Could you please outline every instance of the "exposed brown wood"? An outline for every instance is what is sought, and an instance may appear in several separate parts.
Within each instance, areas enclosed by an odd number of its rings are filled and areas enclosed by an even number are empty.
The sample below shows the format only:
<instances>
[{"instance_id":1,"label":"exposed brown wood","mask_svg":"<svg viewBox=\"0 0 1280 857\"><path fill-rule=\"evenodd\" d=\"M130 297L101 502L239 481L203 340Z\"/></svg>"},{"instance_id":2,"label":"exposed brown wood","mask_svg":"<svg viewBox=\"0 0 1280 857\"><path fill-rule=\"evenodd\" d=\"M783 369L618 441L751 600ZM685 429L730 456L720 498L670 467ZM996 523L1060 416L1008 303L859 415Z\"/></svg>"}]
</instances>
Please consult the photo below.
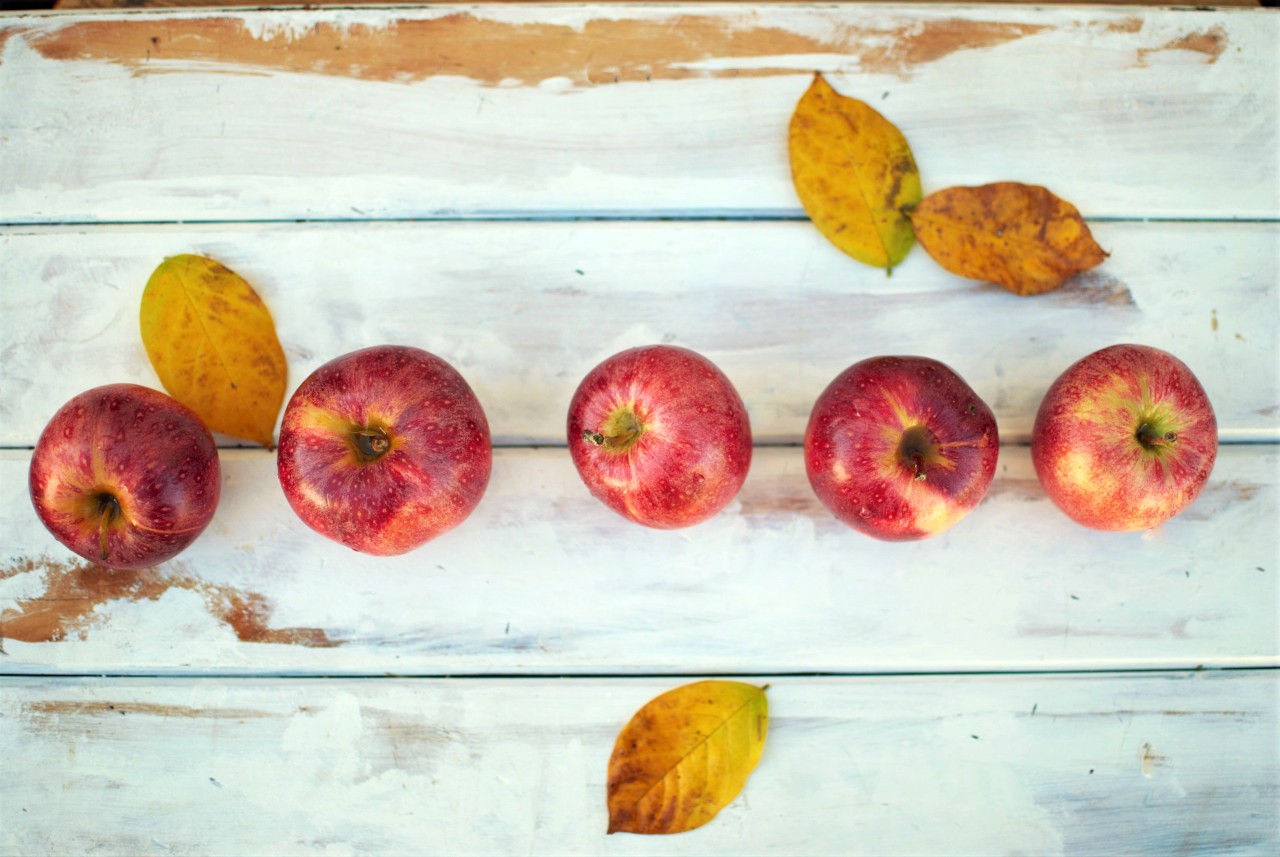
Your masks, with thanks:
<instances>
[{"instance_id":1,"label":"exposed brown wood","mask_svg":"<svg viewBox=\"0 0 1280 857\"><path fill-rule=\"evenodd\" d=\"M392 18L382 27L318 21L303 33L256 34L239 19L212 15L206 18L83 20L33 38L31 43L46 59L109 61L143 74L154 61L212 62L245 69L271 69L385 81L420 80L439 75L462 75L491 86L515 80L529 86L557 76L579 85L715 76L762 76L795 73L791 67L733 68L708 72L695 65L710 58L760 58L829 53L856 55L863 71L902 74L913 67L933 62L958 51L997 46L1042 31L1047 25L956 18L861 28L820 38L762 25L728 28L720 15L683 15L674 28L669 20L598 18L580 28L553 23L511 23L460 12L433 18Z\"/></svg>"},{"instance_id":2,"label":"exposed brown wood","mask_svg":"<svg viewBox=\"0 0 1280 857\"><path fill-rule=\"evenodd\" d=\"M154 601L172 588L196 592L202 596L210 613L233 629L238 638L246 642L295 644L313 647L328 647L339 645L322 630L315 628L273 628L268 623L273 607L263 595L205 583L170 566L165 569L113 570L81 561L29 560L14 561L0 568L0 580L17 574L40 570L45 572L45 591L36 597L17 601L14 606L0 613L0 637L29 642L56 642L84 634L98 607L112 601Z\"/></svg>"},{"instance_id":3,"label":"exposed brown wood","mask_svg":"<svg viewBox=\"0 0 1280 857\"><path fill-rule=\"evenodd\" d=\"M259 0L58 0L54 8L67 10L86 9L177 8L218 7L249 7L290 6L425 5L444 4L449 0L423 0L417 3L398 4L377 0L312 0L308 2L290 3L284 2L272 3ZM1169 0L1067 0L1063 5L1125 5L1159 7L1175 6L1210 5L1214 7L1257 7L1262 5L1260 0L1219 0L1211 4L1174 3ZM1044 5L1040 0L985 0L990 4L1025 5ZM557 0L490 0L490 2L517 3L557 2ZM917 3L944 3L952 0L906 0ZM803 3L811 0L771 0L771 2L784 2ZM650 2L678 2L678 0L650 0Z\"/></svg>"}]
</instances>

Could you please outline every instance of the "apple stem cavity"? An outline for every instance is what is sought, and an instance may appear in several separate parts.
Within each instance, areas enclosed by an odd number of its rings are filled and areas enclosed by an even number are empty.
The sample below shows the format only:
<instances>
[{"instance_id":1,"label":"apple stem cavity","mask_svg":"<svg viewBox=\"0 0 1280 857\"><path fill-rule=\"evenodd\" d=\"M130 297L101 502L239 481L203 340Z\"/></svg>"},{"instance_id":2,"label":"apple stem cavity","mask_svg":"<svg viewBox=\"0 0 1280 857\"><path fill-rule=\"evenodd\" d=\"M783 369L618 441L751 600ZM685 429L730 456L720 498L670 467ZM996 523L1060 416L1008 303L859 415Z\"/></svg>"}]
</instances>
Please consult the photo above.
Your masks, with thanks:
<instances>
[{"instance_id":1,"label":"apple stem cavity","mask_svg":"<svg viewBox=\"0 0 1280 857\"><path fill-rule=\"evenodd\" d=\"M937 456L938 449L936 439L930 430L922 425L912 425L903 432L898 448L899 460L912 469L915 481L927 481L927 476L924 465Z\"/></svg>"},{"instance_id":2,"label":"apple stem cavity","mask_svg":"<svg viewBox=\"0 0 1280 857\"><path fill-rule=\"evenodd\" d=\"M352 442L358 456L362 462L369 463L377 460L387 453L391 446L390 439L382 428L370 428L352 431Z\"/></svg>"},{"instance_id":3,"label":"apple stem cavity","mask_svg":"<svg viewBox=\"0 0 1280 857\"><path fill-rule=\"evenodd\" d=\"M615 452L625 452L637 442L644 429L634 410L628 406L623 406L610 413L598 431L585 430L582 434L583 440L602 448Z\"/></svg>"}]
</instances>

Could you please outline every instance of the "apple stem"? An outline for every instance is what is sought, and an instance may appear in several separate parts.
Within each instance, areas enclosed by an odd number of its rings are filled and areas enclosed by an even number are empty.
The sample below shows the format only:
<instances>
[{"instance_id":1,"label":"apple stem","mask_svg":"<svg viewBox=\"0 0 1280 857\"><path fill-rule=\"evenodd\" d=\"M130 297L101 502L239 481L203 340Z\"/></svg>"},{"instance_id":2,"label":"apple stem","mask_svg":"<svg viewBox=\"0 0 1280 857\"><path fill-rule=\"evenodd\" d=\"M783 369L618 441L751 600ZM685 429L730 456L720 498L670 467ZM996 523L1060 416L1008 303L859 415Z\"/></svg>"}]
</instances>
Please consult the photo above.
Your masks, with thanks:
<instances>
[{"instance_id":1,"label":"apple stem","mask_svg":"<svg viewBox=\"0 0 1280 857\"><path fill-rule=\"evenodd\" d=\"M1136 437L1143 446L1148 449L1155 449L1173 445L1178 440L1175 432L1169 431L1162 434L1148 423L1142 422L1136 433Z\"/></svg>"},{"instance_id":2,"label":"apple stem","mask_svg":"<svg viewBox=\"0 0 1280 857\"><path fill-rule=\"evenodd\" d=\"M612 449L624 449L630 446L639 435L639 431L626 432L615 435L606 435L602 433L585 430L582 435L582 439L596 446Z\"/></svg>"},{"instance_id":3,"label":"apple stem","mask_svg":"<svg viewBox=\"0 0 1280 857\"><path fill-rule=\"evenodd\" d=\"M379 428L361 429L352 433L355 446L362 460L370 462L379 458L390 449L390 440L385 432Z\"/></svg>"},{"instance_id":4,"label":"apple stem","mask_svg":"<svg viewBox=\"0 0 1280 857\"><path fill-rule=\"evenodd\" d=\"M614 413L605 422L600 431L584 430L581 439L598 447L620 452L625 451L631 447L643 432L643 428L633 412L627 410Z\"/></svg>"},{"instance_id":5,"label":"apple stem","mask_svg":"<svg viewBox=\"0 0 1280 857\"><path fill-rule=\"evenodd\" d=\"M927 476L922 459L919 455L915 455L912 460L913 460L915 470L914 479L917 481L927 481Z\"/></svg>"},{"instance_id":6,"label":"apple stem","mask_svg":"<svg viewBox=\"0 0 1280 857\"><path fill-rule=\"evenodd\" d=\"M100 559L105 561L109 558L108 541L109 529L122 512L118 499L113 495L104 492L97 497L97 509L99 517L99 549Z\"/></svg>"}]
</instances>

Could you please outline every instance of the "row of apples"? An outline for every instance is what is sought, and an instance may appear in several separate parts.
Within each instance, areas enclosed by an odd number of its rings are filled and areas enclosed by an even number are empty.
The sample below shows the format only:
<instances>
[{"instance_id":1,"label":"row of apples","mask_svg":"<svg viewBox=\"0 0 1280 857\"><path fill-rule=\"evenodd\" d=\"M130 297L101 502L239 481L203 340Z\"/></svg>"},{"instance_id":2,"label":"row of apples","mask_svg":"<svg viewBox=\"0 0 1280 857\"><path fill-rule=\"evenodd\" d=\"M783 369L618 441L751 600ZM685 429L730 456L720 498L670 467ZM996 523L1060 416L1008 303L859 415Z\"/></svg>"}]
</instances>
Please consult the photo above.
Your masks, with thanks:
<instances>
[{"instance_id":1,"label":"row of apples","mask_svg":"<svg viewBox=\"0 0 1280 857\"><path fill-rule=\"evenodd\" d=\"M415 347L385 344L342 355L317 369L297 388L284 412L277 455L278 478L290 506L312 530L359 551L381 556L406 553L463 522L483 498L492 467L491 435L482 407L465 379L445 360ZM995 415L951 368L928 357L879 356L857 362L836 377L814 403L804 439L805 468L816 496L838 519L864 534L887 540L921 539L948 530L979 504L993 480L1000 445ZM163 392L132 384L113 384L84 391L57 411L39 438L30 467L29 488L37 516L61 543L84 558L111 568L142 568L170 559L190 545L210 523L222 493L219 460L212 434L195 413ZM1065 370L1045 393L1035 420L1030 453L1043 489L1056 505L1081 525L1104 530L1146 530L1178 514L1198 496L1214 465L1218 441L1215 415L1203 387L1183 361L1155 347L1120 343L1087 355ZM706 357L683 347L656 345L626 350L606 359L585 376L571 400L567 422L568 450L587 489L607 506L635 523L664 530L694 525L719 513L734 499L746 478L753 451L747 409L727 376Z\"/></svg>"}]
</instances>

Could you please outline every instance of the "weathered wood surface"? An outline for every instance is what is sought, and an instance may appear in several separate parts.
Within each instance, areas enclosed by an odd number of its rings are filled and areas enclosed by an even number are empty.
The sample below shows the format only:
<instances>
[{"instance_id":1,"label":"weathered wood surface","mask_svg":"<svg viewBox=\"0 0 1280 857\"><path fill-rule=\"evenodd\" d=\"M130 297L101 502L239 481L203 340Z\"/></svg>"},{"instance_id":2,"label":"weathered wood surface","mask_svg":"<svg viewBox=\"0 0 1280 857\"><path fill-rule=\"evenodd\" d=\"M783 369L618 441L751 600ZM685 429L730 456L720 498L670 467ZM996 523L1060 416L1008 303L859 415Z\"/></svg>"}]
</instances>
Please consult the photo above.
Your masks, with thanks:
<instances>
[{"instance_id":1,"label":"weathered wood surface","mask_svg":"<svg viewBox=\"0 0 1280 857\"><path fill-rule=\"evenodd\" d=\"M240 7L338 6L378 5L382 6L415 5L390 3L385 0L312 0L306 3L266 2L259 0L59 0L52 7L61 10L161 8L174 7ZM1129 5L1167 7L1180 5L1167 0L1071 0L1071 2L1057 5ZM1215 0L1211 7L1256 7L1263 4L1259 0ZM1038 0L987 0L988 4L1015 3L1038 6L1045 5ZM563 2L563 0L495 0L516 3ZM951 4L954 0L906 0L912 3L928 3ZM773 3L809 3L813 0L769 0ZM650 3L677 2L682 0L649 0ZM605 4L624 0L605 0ZM430 5L434 0L416 5Z\"/></svg>"},{"instance_id":2,"label":"weathered wood surface","mask_svg":"<svg viewBox=\"0 0 1280 857\"><path fill-rule=\"evenodd\" d=\"M854 5L659 5L22 14L0 17L0 440L0 707L0 853L808 853L1275 853L1280 847L1277 671L1280 660L1280 163L1280 17L1263 11ZM74 393L111 380L156 384L137 336L139 293L159 260L182 251L212 254L249 278L272 306L290 362L290 387L334 355L387 340L422 345L455 362L476 388L501 443L488 495L464 526L404 558L371 560L315 536L287 508L266 451L224 449L224 498L211 529L173 564L117 575L78 564L39 527L24 490L30 448L49 414ZM996 409L1005 442L1024 443L1042 391L1076 357L1116 341L1142 341L1180 354L1207 385L1227 441L1208 490L1185 514L1149 535L1099 534L1072 525L1038 489L1025 446L1006 444L989 498L953 531L927 542L887 546L843 528L813 499L796 445L814 397L843 366L873 353L925 353L953 364ZM917 249L889 280L838 255L799 215L784 151L786 120L815 68L883 110L910 138L929 190L1006 178L1045 184L1081 207L1111 259L1061 292L1029 301L946 275ZM743 494L724 514L692 530L662 534L629 525L588 497L560 443L568 397L586 369L621 347L667 340L707 352L742 390L760 446ZM604 768L613 736L639 704L690 675L936 672L921 678L773 678L771 743L745 795L709 828L663 841L604 835ZM1140 676L1103 669L1256 668ZM954 676L954 672L1082 671L1081 675ZM397 680L386 673L478 678Z\"/></svg>"},{"instance_id":3,"label":"weathered wood surface","mask_svg":"<svg viewBox=\"0 0 1280 857\"><path fill-rule=\"evenodd\" d=\"M1060 669L1280 665L1279 460L1273 446L1226 447L1206 492L1182 515L1150 534L1105 534L1084 530L1057 511L1038 488L1026 447L1004 447L993 491L969 517L943 536L914 544L888 544L860 535L836 521L811 495L799 448L759 449L741 497L713 521L676 533L638 528L606 509L586 493L564 449L500 451L489 490L474 515L453 532L403 557L387 559L363 556L310 532L294 515L280 492L269 453L224 451L224 498L210 530L182 556L157 571L110 573L71 559L35 521L24 496L26 453L0 456L3 499L0 539L10 557L0 571L0 627L7 671L32 673L201 672L340 674L835 672Z\"/></svg>"},{"instance_id":4,"label":"weathered wood surface","mask_svg":"<svg viewBox=\"0 0 1280 857\"><path fill-rule=\"evenodd\" d=\"M836 87L871 101L907 134L929 189L1010 179L1047 185L1091 217L1274 218L1280 213L1277 113L1280 18L1263 10L1179 11L1092 7L825 5L498 6L245 12L204 11L17 15L0 21L0 222L136 221L404 217L504 214L799 214L785 153L787 118L815 69L830 73Z\"/></svg>"},{"instance_id":5,"label":"weathered wood surface","mask_svg":"<svg viewBox=\"0 0 1280 857\"><path fill-rule=\"evenodd\" d=\"M831 679L767 679L772 721L763 759L739 798L702 830L659 840L605 832L606 766L616 732L643 702L674 685L671 680L315 681L178 681L7 680L0 695L0 752L11 774L0 779L0 849L3 853L270 854L424 853L433 854L1058 854L1274 854L1277 844L1277 672L1034 677Z\"/></svg>"},{"instance_id":6,"label":"weathered wood surface","mask_svg":"<svg viewBox=\"0 0 1280 857\"><path fill-rule=\"evenodd\" d=\"M439 223L11 228L0 230L5 395L0 403L0 444L30 447L57 406L90 385L120 381L158 385L143 349L137 320L142 288L160 260L180 252L206 252L250 279L273 311L290 365L290 390L323 362L360 347L386 342L417 344L453 362L476 389L499 444L564 444L566 407L578 382L594 364L623 348L667 340L703 352L721 366L745 398L757 442L799 442L814 401L831 379L852 362L881 353L926 354L952 365L994 409L1004 441L1026 442L1041 396L1058 373L1087 353L1115 342L1142 342L1174 352L1193 368L1211 394L1224 440L1280 440L1280 225L1273 223L1097 223L1094 231L1112 258L1059 292L1028 299L946 273L918 247L890 277L839 254L808 222L484 223Z\"/></svg>"}]
</instances>

